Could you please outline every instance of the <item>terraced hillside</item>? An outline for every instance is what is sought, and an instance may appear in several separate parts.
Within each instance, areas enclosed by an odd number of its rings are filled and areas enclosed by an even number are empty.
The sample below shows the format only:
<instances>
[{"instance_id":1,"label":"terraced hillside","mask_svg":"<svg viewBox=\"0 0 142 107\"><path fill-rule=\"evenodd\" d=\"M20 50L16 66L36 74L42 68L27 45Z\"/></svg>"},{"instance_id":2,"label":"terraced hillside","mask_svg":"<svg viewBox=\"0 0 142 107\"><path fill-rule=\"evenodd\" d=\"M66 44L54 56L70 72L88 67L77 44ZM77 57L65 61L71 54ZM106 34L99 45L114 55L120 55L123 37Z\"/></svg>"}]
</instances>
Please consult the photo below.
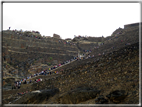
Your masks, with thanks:
<instances>
[{"instance_id":1,"label":"terraced hillside","mask_svg":"<svg viewBox=\"0 0 142 107\"><path fill-rule=\"evenodd\" d=\"M91 54L95 56L99 54L103 55L101 54L106 53L104 54L109 53L112 51L114 51L126 46L130 45L131 44L135 44L133 43L139 42L139 26L134 26L136 27L131 27L127 29L123 29L119 28L121 29L115 29L117 30L113 32L112 36L107 36L109 37L104 38L104 42L101 43L105 43L103 45L99 45L99 48L94 48L92 53ZM120 32L120 34L116 34L118 33Z\"/></svg>"},{"instance_id":2,"label":"terraced hillside","mask_svg":"<svg viewBox=\"0 0 142 107\"><path fill-rule=\"evenodd\" d=\"M63 73L61 74L55 74L51 76L41 76L37 78L43 78L42 82L35 83L23 86L24 87L16 90L11 90L3 92L5 96L3 100L4 103L8 103L11 102L15 104L24 104L31 103L38 104L36 103L49 104L100 104L106 103L113 104L138 104L139 102L139 43L136 43L123 48L122 48L117 51L112 52L101 57L97 60L94 59L90 60L87 59L85 63L80 65L80 61L73 67L69 69L70 68L65 68ZM30 92L28 93L23 96L18 96L17 93L22 91L26 91ZM41 92L39 93L34 93L31 91L35 91L36 90L41 90ZM7 98L6 95L8 95L11 94L11 97ZM115 94L116 91L120 94ZM38 99L35 99L35 95ZM113 96L110 95L114 94Z\"/></svg>"},{"instance_id":3,"label":"terraced hillside","mask_svg":"<svg viewBox=\"0 0 142 107\"><path fill-rule=\"evenodd\" d=\"M126 47L124 46L135 43L139 41L139 24L137 23L135 24L123 25L125 26L123 30L123 28L119 28L114 31L111 35L112 36L102 37L104 36L100 37L86 37L88 38L82 37L77 37L72 40L77 43L78 41L78 45L81 49L82 50L93 50L95 51L91 53L96 55L96 54L102 53L101 54L104 52L109 52L113 49L114 50L116 50L122 47ZM99 45L99 49L94 47L98 47ZM105 44L102 44L103 43Z\"/></svg>"},{"instance_id":4,"label":"terraced hillside","mask_svg":"<svg viewBox=\"0 0 142 107\"><path fill-rule=\"evenodd\" d=\"M62 40L58 38L48 38L40 37L40 39L35 38L26 36L19 36L19 33L16 33L12 31L3 31L3 36L2 40L3 48L2 46L3 53L2 51L3 61L5 61L17 70L18 68L18 74L19 76L23 76L29 73L28 70L32 72L33 73L38 72L44 67L39 67L40 66L38 63L44 64L48 69L48 64L55 63L53 62L59 63L63 61L68 60L78 55L78 51L79 49L82 53L84 49L85 50L92 50L94 51L90 54L93 55L98 56L98 54L100 54L107 53L137 42L139 41L139 26L134 25L134 27L130 25L132 27L125 27L124 29L120 28L113 32L112 35L105 38L103 37L97 37L79 38L77 37L69 41L73 44L67 44L65 40ZM39 65L36 70L32 70L30 69L32 66L36 67L34 66ZM8 76L6 72L6 75L4 72L4 76ZM100 43L104 43L103 45ZM11 72L15 72L15 69L14 71ZM49 59L52 58L52 60ZM98 47L100 48L95 48ZM4 67L5 68L6 64Z\"/></svg>"},{"instance_id":5,"label":"terraced hillside","mask_svg":"<svg viewBox=\"0 0 142 107\"><path fill-rule=\"evenodd\" d=\"M131 104L129 103L137 104L139 95L138 91L139 63L139 54L138 56L139 48L139 26L128 26L123 29L120 28L113 32L111 36L104 38L102 37L89 40L88 38L74 38L77 40L70 40L70 44L63 40L55 38L45 38L41 37L40 39L22 36L20 36L10 31L3 31L3 54L2 52L3 59L3 76L5 80L4 82L10 85L15 79L13 81L13 77L18 79L21 76L26 76L33 73L39 72L42 70L50 67L49 62L53 65L72 58L75 56L77 56L79 51L87 55L89 54L82 51L84 50L92 50L91 56L94 55L94 57L87 59L77 60L73 62L51 71L53 72L58 70L61 73L44 76L39 76L34 78L33 81L37 78L41 78L44 80L42 82L29 84L22 84L22 88L14 90L4 91L3 90L4 96L3 102L6 103L32 103L50 103L62 104L60 103L70 104L87 103L91 104L92 103L119 103L123 103ZM24 96L18 96L17 93L26 91L30 92ZM39 96L43 100L37 100L32 97ZM31 93L36 90L39 90L40 93ZM46 95L48 96L41 97L42 94ZM110 97L114 95L116 97ZM78 95L79 97L74 98Z\"/></svg>"},{"instance_id":6,"label":"terraced hillside","mask_svg":"<svg viewBox=\"0 0 142 107\"><path fill-rule=\"evenodd\" d=\"M63 43L66 41L59 39L53 38L43 39L45 38L38 39L30 37L20 36L11 31L4 31L3 34L2 42L3 46L2 45L3 54L2 52L3 57L3 61L5 61L19 71L18 73L21 77L21 75L25 75L29 72L27 72L31 65L35 65L38 63L48 65L48 63L50 63L54 64L54 62L59 63L70 59L77 55L77 52L78 50L75 45L65 44ZM59 42L60 41L62 42ZM24 74L21 74L22 73Z\"/></svg>"}]
</instances>

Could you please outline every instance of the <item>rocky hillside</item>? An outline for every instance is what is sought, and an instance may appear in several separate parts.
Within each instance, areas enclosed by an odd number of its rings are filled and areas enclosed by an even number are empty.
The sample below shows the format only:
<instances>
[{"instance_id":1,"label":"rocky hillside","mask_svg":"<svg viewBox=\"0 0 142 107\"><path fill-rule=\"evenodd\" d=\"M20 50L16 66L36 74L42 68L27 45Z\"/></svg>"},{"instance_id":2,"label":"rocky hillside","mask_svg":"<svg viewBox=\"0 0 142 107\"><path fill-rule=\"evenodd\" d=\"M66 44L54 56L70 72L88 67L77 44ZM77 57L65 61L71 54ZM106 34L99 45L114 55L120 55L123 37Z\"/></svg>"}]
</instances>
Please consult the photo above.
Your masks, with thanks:
<instances>
[{"instance_id":1,"label":"rocky hillside","mask_svg":"<svg viewBox=\"0 0 142 107\"><path fill-rule=\"evenodd\" d=\"M127 27L127 29L123 28L125 29L120 28L113 32L112 35L105 38L103 37L75 37L72 41L71 39L63 40L59 38L54 37L50 37L46 38L41 36L39 33L35 33L26 31L27 32L9 31L3 31L2 34L2 45L3 43L2 50L3 50L2 55L2 60L4 61L12 67L14 68L13 71L9 71L11 72L15 72L15 70L18 77L23 77L32 73L40 72L40 71L44 69L48 69L51 65L59 64L63 61L69 60L74 57L78 55L78 51L85 54L82 50L90 50L94 51L90 54L95 56L96 57L100 54L107 53L137 42L139 41L139 26L135 26L133 27ZM3 77L10 77L11 79L12 75L8 75L7 71L9 72L6 67L7 66L3 66L4 70Z\"/></svg>"},{"instance_id":2,"label":"rocky hillside","mask_svg":"<svg viewBox=\"0 0 142 107\"><path fill-rule=\"evenodd\" d=\"M102 54L104 52L109 52L113 49L114 50L116 50L122 47L126 47L124 46L135 43L139 41L139 26L138 24L134 24L136 26L132 26L133 24L131 25L132 24L126 26L130 26L131 27L124 27L124 29L120 28L116 29L111 35L112 36L108 36L104 38L103 36L101 37L86 37L88 38L82 37L77 37L72 40L79 43L78 47L79 46L82 50L93 50L95 51L91 54L97 54L101 53ZM95 47L99 47L99 49L97 48Z\"/></svg>"},{"instance_id":3,"label":"rocky hillside","mask_svg":"<svg viewBox=\"0 0 142 107\"><path fill-rule=\"evenodd\" d=\"M70 59L77 55L77 50L78 50L75 45L76 44L70 43L69 45L69 43L67 44L65 40L63 40L56 38L51 38L45 39L47 38L42 38L38 39L34 37L30 37L30 33L28 36L23 34L23 35L19 33L15 33L14 31L3 31L2 41L3 45L2 47L3 53L2 52L3 60L5 62L17 70L18 70L18 74L17 74L19 77L28 75L30 72L33 73L41 71L43 69L47 68L51 65L57 64ZM7 73L4 73L3 76L8 76ZM6 68L7 69L3 64L4 71ZM36 69L32 70L33 66ZM41 66L44 65L44 67Z\"/></svg>"},{"instance_id":4,"label":"rocky hillside","mask_svg":"<svg viewBox=\"0 0 142 107\"><path fill-rule=\"evenodd\" d=\"M26 37L22 32L19 36L20 31L18 34L13 31L3 31L2 41L3 43L2 49L3 71L3 85L9 87L10 87L15 79L19 79L25 77L30 74L33 74L42 70L47 69L52 66L77 56L79 51L87 55L89 55L82 50L92 50L90 56L94 55L93 58L78 60L56 69L51 72L58 71L61 73L57 74L53 73L53 74L45 76L39 76L34 78L33 81L37 78L41 78L44 80L42 82L29 84L22 84L22 88L14 90L3 91L4 96L3 103L20 103L24 104L29 103L46 103L53 104L51 103L60 104L62 103L67 104L72 104L87 103L91 104L102 103L100 104L106 103L113 104L111 103L128 104L137 104L138 102L139 94L138 90L139 86L138 81L139 83L139 26L134 26L128 27L127 25L127 29L120 28L113 32L111 36L105 38L103 37L96 38L88 37L89 38L81 37L77 37L72 40L68 39L64 40L57 38L44 38L39 35L38 38L32 37L33 34L26 34ZM26 91L30 92L23 96L18 96L17 93L20 92L24 92ZM43 100L37 100L33 98L35 95ZM39 93L32 93L36 90L39 90ZM42 95L48 95L43 97Z\"/></svg>"},{"instance_id":5,"label":"rocky hillside","mask_svg":"<svg viewBox=\"0 0 142 107\"><path fill-rule=\"evenodd\" d=\"M114 104L138 104L139 102L139 47L139 43L135 43L135 44L130 45L120 49L118 51L114 51L101 57L98 59L89 60L86 63L77 65L69 69L67 67L62 74L54 75L46 77L46 76L42 77L43 81L38 83L34 83L31 85L23 86L23 88L16 90L11 90L3 93L6 95L11 93L13 97L12 97L8 99L7 98L3 99L3 102L6 103L14 101L13 103L16 104L24 104L31 103L38 104L36 103L49 104L53 104L51 103L58 104L101 104L105 103ZM17 96L16 93L20 92L25 90L25 91L30 91L24 96ZM31 92L35 90L43 90L39 93L33 93ZM34 99L36 95L38 97L43 100ZM15 101L14 98L17 99L17 98L20 100Z\"/></svg>"}]
</instances>

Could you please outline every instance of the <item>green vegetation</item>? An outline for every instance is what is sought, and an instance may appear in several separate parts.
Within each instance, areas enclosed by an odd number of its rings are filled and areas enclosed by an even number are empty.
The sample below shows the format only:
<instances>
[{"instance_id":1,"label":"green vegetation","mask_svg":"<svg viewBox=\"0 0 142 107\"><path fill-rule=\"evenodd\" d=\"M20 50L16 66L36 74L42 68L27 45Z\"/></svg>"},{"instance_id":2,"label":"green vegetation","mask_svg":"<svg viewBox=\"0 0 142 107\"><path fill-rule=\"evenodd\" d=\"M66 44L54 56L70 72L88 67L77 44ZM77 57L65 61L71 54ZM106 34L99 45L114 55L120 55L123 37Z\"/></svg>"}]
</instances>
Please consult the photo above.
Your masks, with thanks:
<instances>
[{"instance_id":1,"label":"green vegetation","mask_svg":"<svg viewBox=\"0 0 142 107\"><path fill-rule=\"evenodd\" d=\"M10 64L8 63L6 64L10 66Z\"/></svg>"},{"instance_id":2,"label":"green vegetation","mask_svg":"<svg viewBox=\"0 0 142 107\"><path fill-rule=\"evenodd\" d=\"M51 60L52 60L52 57L48 58Z\"/></svg>"},{"instance_id":3,"label":"green vegetation","mask_svg":"<svg viewBox=\"0 0 142 107\"><path fill-rule=\"evenodd\" d=\"M46 64L49 66L51 66L51 63Z\"/></svg>"}]
</instances>

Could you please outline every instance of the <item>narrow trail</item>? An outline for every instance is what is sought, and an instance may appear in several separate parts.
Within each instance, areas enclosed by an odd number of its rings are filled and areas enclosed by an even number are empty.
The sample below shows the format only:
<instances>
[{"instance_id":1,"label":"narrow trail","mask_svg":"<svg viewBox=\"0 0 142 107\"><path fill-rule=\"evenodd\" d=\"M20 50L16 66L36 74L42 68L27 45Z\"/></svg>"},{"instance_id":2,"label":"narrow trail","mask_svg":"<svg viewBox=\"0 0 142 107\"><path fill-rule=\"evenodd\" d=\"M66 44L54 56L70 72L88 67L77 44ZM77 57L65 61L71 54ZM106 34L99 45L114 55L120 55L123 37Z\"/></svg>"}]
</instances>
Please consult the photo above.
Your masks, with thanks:
<instances>
[{"instance_id":1,"label":"narrow trail","mask_svg":"<svg viewBox=\"0 0 142 107\"><path fill-rule=\"evenodd\" d=\"M50 74L46 75L39 75L28 79L27 81L31 81L30 80L34 81L34 79L35 79L39 78L37 79L42 78L43 82L44 81L46 77L46 81L47 79L51 79L59 76L60 75L65 75L63 74L53 74L49 75ZM11 92L9 91L13 91L14 94L16 91L17 90L18 93L21 89L24 91L26 91L28 86L30 86L34 83L30 83L28 84L22 84L20 89L14 89L15 90L10 89L6 91L5 90L3 94L6 96L9 94L9 96ZM62 65L59 67L55 69L48 71L50 72L54 72L60 68L61 68L70 64L76 61L77 60L74 60L69 63L65 63L67 64Z\"/></svg>"}]
</instances>

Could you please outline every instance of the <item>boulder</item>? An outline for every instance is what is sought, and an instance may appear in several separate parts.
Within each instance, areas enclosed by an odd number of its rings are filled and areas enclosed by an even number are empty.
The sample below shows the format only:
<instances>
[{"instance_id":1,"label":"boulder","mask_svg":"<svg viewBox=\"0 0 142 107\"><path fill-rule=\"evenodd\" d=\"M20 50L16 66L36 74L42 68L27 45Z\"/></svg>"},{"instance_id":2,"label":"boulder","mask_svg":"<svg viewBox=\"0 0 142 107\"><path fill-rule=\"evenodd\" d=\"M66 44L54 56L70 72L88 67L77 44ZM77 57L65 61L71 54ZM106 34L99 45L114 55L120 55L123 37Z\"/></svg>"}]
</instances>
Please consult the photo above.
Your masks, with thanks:
<instances>
[{"instance_id":1,"label":"boulder","mask_svg":"<svg viewBox=\"0 0 142 107\"><path fill-rule=\"evenodd\" d=\"M95 103L98 104L108 104L108 100L103 97L105 96L101 95L96 99L95 98Z\"/></svg>"},{"instance_id":2,"label":"boulder","mask_svg":"<svg viewBox=\"0 0 142 107\"><path fill-rule=\"evenodd\" d=\"M32 93L28 93L24 96L18 100L12 103L15 104L39 104L43 102L45 100L49 99L49 97L51 97L58 93L60 91L57 89L49 89L45 90L40 90L32 91Z\"/></svg>"},{"instance_id":3,"label":"boulder","mask_svg":"<svg viewBox=\"0 0 142 107\"><path fill-rule=\"evenodd\" d=\"M125 99L127 97L128 93L126 94L125 90L116 90L112 92L106 96L108 99L114 103L119 103Z\"/></svg>"},{"instance_id":4,"label":"boulder","mask_svg":"<svg viewBox=\"0 0 142 107\"><path fill-rule=\"evenodd\" d=\"M63 95L59 96L58 101L59 103L64 104L77 104L84 101L88 101L87 100L95 98L97 95L98 93L99 95L100 91L95 89L91 89L87 87L85 88L86 87L82 88L78 88L65 93Z\"/></svg>"}]
</instances>

